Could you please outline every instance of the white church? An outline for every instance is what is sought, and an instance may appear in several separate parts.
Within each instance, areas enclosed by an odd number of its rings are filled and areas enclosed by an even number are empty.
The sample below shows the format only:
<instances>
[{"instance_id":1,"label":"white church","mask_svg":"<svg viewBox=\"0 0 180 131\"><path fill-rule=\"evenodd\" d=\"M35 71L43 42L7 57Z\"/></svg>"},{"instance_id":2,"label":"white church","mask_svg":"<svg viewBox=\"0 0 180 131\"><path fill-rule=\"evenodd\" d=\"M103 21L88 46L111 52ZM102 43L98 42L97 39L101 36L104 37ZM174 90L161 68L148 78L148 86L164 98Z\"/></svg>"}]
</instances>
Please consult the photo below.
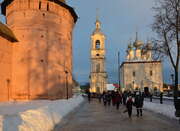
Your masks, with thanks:
<instances>
[{"instance_id":1,"label":"white church","mask_svg":"<svg viewBox=\"0 0 180 131\"><path fill-rule=\"evenodd\" d=\"M120 79L121 87L122 91L139 91L147 93L145 94L151 93L162 92L163 90L163 82L162 65L161 61L159 61L153 60L152 55L152 44L149 40L147 43L144 43L138 39L137 35L136 34L136 39L134 43L129 43L127 50L127 53L126 60L121 64L120 69Z\"/></svg>"}]
</instances>

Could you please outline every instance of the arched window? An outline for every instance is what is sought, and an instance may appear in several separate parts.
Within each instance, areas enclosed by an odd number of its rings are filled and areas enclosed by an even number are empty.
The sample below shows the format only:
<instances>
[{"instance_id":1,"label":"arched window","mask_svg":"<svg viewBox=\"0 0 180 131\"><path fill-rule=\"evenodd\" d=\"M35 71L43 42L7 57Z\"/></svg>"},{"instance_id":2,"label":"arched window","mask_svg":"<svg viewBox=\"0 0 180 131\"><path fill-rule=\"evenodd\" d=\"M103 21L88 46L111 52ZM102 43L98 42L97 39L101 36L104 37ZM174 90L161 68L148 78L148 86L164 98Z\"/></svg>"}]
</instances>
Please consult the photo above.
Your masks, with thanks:
<instances>
[{"instance_id":1,"label":"arched window","mask_svg":"<svg viewBox=\"0 0 180 131\"><path fill-rule=\"evenodd\" d=\"M49 11L49 3L47 3L47 11Z\"/></svg>"},{"instance_id":2,"label":"arched window","mask_svg":"<svg viewBox=\"0 0 180 131\"><path fill-rule=\"evenodd\" d=\"M96 64L96 72L100 72L100 64L98 64L100 63Z\"/></svg>"},{"instance_id":3,"label":"arched window","mask_svg":"<svg viewBox=\"0 0 180 131\"><path fill-rule=\"evenodd\" d=\"M100 41L98 39L96 42L96 49L100 49Z\"/></svg>"},{"instance_id":4,"label":"arched window","mask_svg":"<svg viewBox=\"0 0 180 131\"><path fill-rule=\"evenodd\" d=\"M39 1L39 9L41 9L41 1Z\"/></svg>"}]
</instances>

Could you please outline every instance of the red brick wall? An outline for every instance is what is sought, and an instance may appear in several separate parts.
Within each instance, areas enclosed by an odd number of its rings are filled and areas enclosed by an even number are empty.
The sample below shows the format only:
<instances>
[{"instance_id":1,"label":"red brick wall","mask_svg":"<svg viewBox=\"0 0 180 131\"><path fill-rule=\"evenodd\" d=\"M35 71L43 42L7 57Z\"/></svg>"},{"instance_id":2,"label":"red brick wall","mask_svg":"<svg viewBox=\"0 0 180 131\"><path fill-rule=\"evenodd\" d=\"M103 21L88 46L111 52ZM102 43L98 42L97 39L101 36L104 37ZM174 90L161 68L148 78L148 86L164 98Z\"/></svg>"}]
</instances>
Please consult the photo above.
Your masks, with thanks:
<instances>
[{"instance_id":1,"label":"red brick wall","mask_svg":"<svg viewBox=\"0 0 180 131\"><path fill-rule=\"evenodd\" d=\"M4 38L0 36L0 101L8 101L10 99L11 95L11 74L12 58L12 47L13 43L10 42Z\"/></svg>"},{"instance_id":2,"label":"red brick wall","mask_svg":"<svg viewBox=\"0 0 180 131\"><path fill-rule=\"evenodd\" d=\"M30 4L27 0L14 0L7 8L7 23L11 28L19 41L16 45L13 46L12 69L12 99L20 100L33 99L51 99L66 98L66 88L65 83L68 82L69 92L69 96L72 96L72 87L71 89L72 80L72 32L74 24L73 18L69 11L63 7L52 2L48 2L47 0L41 0L41 7L38 0L30 0ZM66 80L65 70L68 70L68 80Z\"/></svg>"}]
</instances>

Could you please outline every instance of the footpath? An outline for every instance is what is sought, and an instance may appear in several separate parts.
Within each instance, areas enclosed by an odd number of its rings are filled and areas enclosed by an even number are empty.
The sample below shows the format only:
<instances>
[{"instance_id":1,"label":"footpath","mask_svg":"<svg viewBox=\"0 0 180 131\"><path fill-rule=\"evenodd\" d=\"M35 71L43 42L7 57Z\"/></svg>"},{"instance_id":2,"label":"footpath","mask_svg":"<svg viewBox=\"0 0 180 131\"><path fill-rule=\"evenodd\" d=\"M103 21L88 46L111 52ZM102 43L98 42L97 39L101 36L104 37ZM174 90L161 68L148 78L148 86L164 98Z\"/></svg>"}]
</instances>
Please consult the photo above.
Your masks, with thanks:
<instances>
[{"instance_id":1,"label":"footpath","mask_svg":"<svg viewBox=\"0 0 180 131\"><path fill-rule=\"evenodd\" d=\"M133 114L132 119L128 118L128 114L123 112L125 109L125 107L121 105L119 110L116 110L116 108L112 106L108 107L104 107L102 103L100 103L95 99L89 103L87 102L84 104L78 109L73 113L64 119L62 123L57 126L54 130L57 131L178 131L180 130L180 126L177 121L152 112L150 112L146 110L143 111L143 116L141 117L137 117L135 107L133 110Z\"/></svg>"}]
</instances>

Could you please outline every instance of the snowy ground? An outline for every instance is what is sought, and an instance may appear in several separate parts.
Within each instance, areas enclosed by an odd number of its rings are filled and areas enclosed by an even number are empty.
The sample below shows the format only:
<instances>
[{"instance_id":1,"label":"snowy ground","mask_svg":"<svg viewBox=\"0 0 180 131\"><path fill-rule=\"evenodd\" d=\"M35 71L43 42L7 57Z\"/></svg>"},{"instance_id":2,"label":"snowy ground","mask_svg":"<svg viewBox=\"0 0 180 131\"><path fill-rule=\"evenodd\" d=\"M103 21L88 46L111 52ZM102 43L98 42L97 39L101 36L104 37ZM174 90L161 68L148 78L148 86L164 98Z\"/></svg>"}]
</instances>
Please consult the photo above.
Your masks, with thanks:
<instances>
[{"instance_id":1,"label":"snowy ground","mask_svg":"<svg viewBox=\"0 0 180 131\"><path fill-rule=\"evenodd\" d=\"M145 101L144 104L144 108L148 110L153 111L153 112L161 114L172 119L177 119L177 117L175 115L175 110L174 105L162 104L149 102Z\"/></svg>"},{"instance_id":2,"label":"snowy ground","mask_svg":"<svg viewBox=\"0 0 180 131\"><path fill-rule=\"evenodd\" d=\"M74 96L74 97L68 100L61 100L53 101L43 100L27 102L17 102L1 103L0 106L0 131L49 131L53 129L55 125L61 122L62 118L83 102L84 99L80 96Z\"/></svg>"}]
</instances>

